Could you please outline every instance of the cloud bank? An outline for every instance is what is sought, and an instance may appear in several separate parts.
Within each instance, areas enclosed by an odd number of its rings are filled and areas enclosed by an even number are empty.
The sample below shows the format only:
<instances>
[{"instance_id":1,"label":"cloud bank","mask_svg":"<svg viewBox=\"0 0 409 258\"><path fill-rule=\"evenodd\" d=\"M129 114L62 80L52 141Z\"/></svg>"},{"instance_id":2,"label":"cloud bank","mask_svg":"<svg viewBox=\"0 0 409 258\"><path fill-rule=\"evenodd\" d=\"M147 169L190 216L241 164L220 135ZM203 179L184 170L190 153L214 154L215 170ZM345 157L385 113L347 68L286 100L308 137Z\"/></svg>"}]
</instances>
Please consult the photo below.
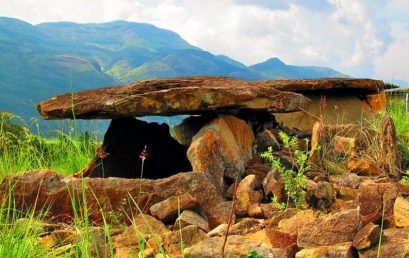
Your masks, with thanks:
<instances>
[{"instance_id":1,"label":"cloud bank","mask_svg":"<svg viewBox=\"0 0 409 258\"><path fill-rule=\"evenodd\" d=\"M124 20L150 23L176 32L192 44L216 54L226 54L248 65L261 62L271 57L278 57L289 64L327 66L356 77L370 77L387 80L398 80L409 81L409 72L405 72L409 64L409 1L405 0L268 0L118 0L73 0L69 1L55 0L0 0L0 16L14 17L28 21L34 24L49 21L102 22L117 20Z\"/></svg>"}]
</instances>

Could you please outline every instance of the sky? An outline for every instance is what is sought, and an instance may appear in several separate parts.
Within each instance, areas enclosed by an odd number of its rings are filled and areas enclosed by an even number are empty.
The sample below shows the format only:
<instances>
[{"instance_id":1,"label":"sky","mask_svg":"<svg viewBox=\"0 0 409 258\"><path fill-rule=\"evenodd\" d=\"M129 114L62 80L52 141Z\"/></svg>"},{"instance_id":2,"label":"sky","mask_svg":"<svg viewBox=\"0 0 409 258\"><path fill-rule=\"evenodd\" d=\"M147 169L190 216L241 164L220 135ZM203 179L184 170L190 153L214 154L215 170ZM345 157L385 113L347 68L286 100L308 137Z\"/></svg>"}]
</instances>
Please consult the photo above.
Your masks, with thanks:
<instances>
[{"instance_id":1,"label":"sky","mask_svg":"<svg viewBox=\"0 0 409 258\"><path fill-rule=\"evenodd\" d=\"M190 43L214 54L224 54L248 65L262 62L271 57L278 57L287 64L300 65L327 66L355 77L366 77L392 81L408 86L409 78L409 0L160 0L0 0L0 16L14 17L35 24L52 21L72 21L82 23L122 20L149 23L161 28L169 29L177 33Z\"/></svg>"}]
</instances>

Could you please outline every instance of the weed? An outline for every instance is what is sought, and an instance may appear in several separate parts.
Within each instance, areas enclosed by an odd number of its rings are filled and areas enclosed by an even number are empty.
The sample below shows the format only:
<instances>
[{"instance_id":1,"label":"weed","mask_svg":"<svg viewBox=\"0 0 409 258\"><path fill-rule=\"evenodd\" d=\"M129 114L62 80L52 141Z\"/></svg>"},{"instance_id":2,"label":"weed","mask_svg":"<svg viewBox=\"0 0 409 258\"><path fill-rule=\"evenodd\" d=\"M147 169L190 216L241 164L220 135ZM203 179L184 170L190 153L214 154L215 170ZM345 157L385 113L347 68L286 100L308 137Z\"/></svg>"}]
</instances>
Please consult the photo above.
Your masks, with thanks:
<instances>
[{"instance_id":1,"label":"weed","mask_svg":"<svg viewBox=\"0 0 409 258\"><path fill-rule=\"evenodd\" d=\"M307 176L304 174L310 170L310 166L308 164L308 159L310 151L303 151L299 149L298 143L298 139L295 137L291 137L283 132L279 132L279 136L283 144L284 148L289 150L292 167L288 168L283 165L279 157L274 157L272 148L270 146L267 151L261 154L261 157L269 161L272 167L278 170L280 174L284 180L284 189L288 196L287 203L287 207L289 204L289 199L291 198L295 207L302 207L304 204L306 191L305 190L307 183Z\"/></svg>"},{"instance_id":2,"label":"weed","mask_svg":"<svg viewBox=\"0 0 409 258\"><path fill-rule=\"evenodd\" d=\"M255 251L250 252L247 256L244 257L247 258L263 258L265 257L260 255Z\"/></svg>"}]
</instances>

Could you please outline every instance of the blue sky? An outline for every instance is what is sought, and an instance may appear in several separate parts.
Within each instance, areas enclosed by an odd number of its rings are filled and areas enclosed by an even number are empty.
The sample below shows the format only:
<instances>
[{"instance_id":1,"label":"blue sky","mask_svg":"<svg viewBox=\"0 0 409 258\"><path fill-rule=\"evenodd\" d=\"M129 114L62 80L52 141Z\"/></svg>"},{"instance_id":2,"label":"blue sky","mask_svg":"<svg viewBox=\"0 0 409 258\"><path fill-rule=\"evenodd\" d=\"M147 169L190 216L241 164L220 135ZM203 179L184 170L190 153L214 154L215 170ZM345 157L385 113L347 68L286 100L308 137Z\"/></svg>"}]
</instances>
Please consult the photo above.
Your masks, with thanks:
<instances>
[{"instance_id":1,"label":"blue sky","mask_svg":"<svg viewBox=\"0 0 409 258\"><path fill-rule=\"evenodd\" d=\"M8 16L25 20L34 24L49 21L102 22L121 19L131 21L152 23L157 26L175 31L192 44L216 54L224 54L234 58L248 65L261 62L271 57L278 57L288 64L303 65L328 66L355 77L367 77L388 80L399 80L406 84L409 80L409 0L249 0L76 0L0 0L0 16Z\"/></svg>"}]
</instances>

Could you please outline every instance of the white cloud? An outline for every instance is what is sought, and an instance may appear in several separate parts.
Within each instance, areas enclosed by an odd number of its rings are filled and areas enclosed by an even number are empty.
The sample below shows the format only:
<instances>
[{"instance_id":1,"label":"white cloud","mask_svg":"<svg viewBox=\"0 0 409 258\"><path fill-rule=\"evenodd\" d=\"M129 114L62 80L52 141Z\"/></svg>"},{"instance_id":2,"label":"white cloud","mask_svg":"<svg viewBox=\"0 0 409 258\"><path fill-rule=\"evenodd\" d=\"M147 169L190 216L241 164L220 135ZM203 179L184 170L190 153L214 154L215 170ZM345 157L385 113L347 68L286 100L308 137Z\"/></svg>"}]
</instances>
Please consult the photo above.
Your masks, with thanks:
<instances>
[{"instance_id":1,"label":"white cloud","mask_svg":"<svg viewBox=\"0 0 409 258\"><path fill-rule=\"evenodd\" d=\"M60 0L0 0L0 15L17 17L35 23L47 21L67 20L81 22L102 22L120 19L132 21L151 23L157 26L175 31L192 44L216 54L225 54L247 64L252 64L276 56L291 64L328 66L358 77L374 76L373 66L377 76L405 76L402 71L408 66L401 53L407 53L404 47L407 43L405 34L408 30L409 20L406 16L409 11L409 0L333 0L321 1L323 7L318 12L300 0L287 2L276 7L265 0L253 1L225 0L92 0L85 1L79 0L64 1ZM401 31L391 34L390 28L393 21L401 26ZM388 62L395 64L394 72L387 65L381 66L382 62ZM320 1L316 0L313 5L320 6Z\"/></svg>"}]
</instances>

